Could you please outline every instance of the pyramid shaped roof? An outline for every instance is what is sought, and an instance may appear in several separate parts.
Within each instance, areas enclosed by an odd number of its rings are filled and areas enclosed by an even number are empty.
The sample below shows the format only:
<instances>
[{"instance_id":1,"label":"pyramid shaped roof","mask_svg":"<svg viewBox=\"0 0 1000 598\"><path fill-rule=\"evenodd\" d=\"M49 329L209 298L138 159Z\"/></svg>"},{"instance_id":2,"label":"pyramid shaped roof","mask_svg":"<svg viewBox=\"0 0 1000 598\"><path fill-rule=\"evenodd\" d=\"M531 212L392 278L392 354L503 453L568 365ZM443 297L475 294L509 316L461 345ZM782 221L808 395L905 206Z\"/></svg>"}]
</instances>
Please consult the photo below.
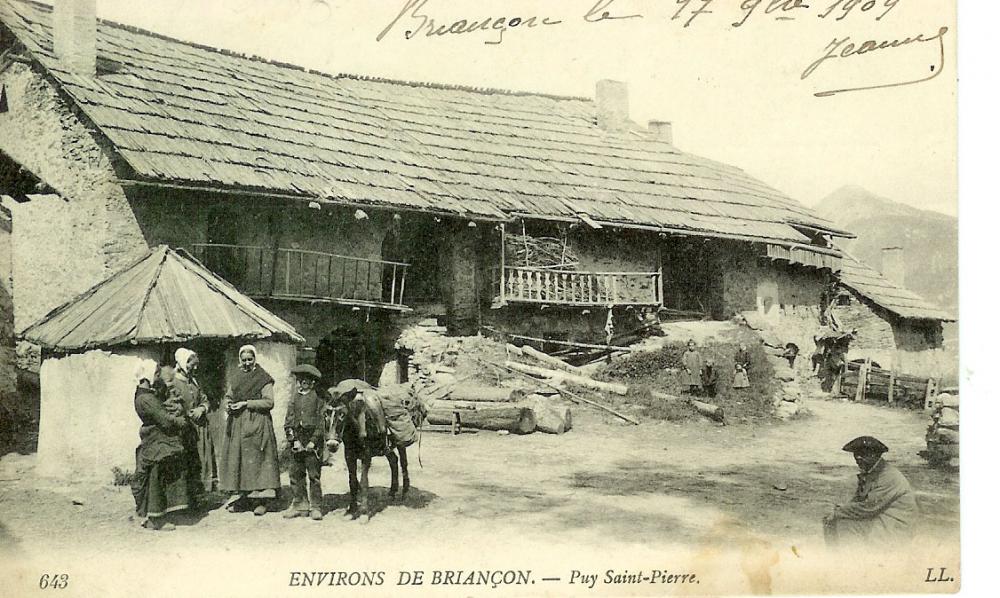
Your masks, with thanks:
<instances>
[{"instance_id":1,"label":"pyramid shaped roof","mask_svg":"<svg viewBox=\"0 0 1000 598\"><path fill-rule=\"evenodd\" d=\"M241 293L229 283L210 271L185 251L162 245L154 249L133 264L56 309L24 331L22 337L49 350L69 352L127 344L147 344L188 341L194 339L268 339L299 343L305 342L292 326Z\"/></svg>"}]
</instances>

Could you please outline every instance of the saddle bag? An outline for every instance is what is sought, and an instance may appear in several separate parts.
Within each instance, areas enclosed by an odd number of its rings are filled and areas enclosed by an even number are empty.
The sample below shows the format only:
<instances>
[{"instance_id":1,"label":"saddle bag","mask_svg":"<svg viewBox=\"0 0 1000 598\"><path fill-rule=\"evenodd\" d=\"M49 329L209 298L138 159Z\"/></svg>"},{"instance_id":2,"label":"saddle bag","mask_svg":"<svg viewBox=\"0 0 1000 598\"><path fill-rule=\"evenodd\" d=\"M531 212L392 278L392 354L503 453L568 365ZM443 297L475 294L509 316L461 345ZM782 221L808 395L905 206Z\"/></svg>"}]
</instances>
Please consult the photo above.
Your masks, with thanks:
<instances>
[{"instance_id":1,"label":"saddle bag","mask_svg":"<svg viewBox=\"0 0 1000 598\"><path fill-rule=\"evenodd\" d=\"M385 417L391 443L395 446L407 447L417 442L417 427L422 421L424 416L421 403L410 394L408 385L388 385L381 387L378 391L378 395Z\"/></svg>"}]
</instances>

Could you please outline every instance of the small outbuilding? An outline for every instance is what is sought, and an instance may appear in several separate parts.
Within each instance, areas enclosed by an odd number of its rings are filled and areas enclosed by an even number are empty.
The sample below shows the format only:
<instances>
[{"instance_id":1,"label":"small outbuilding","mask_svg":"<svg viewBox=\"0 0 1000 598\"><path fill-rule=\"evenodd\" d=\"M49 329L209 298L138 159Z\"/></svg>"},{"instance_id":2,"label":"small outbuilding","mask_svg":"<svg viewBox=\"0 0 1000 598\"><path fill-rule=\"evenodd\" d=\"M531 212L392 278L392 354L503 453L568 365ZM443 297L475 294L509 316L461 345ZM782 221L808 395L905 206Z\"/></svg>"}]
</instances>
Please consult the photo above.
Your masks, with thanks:
<instances>
[{"instance_id":1,"label":"small outbuilding","mask_svg":"<svg viewBox=\"0 0 1000 598\"><path fill-rule=\"evenodd\" d=\"M292 326L254 302L182 250L159 246L126 268L54 310L23 332L24 339L42 346L43 359L40 371L41 396L37 472L54 477L112 478L111 468L133 469L140 422L134 410L134 372L140 359L153 359L164 364L173 363L173 353L180 345L195 350L201 357L199 380L211 399L221 399L227 374L238 367L238 348L252 342L258 350L258 363L274 377L276 404L272 419L281 423L292 387L289 371L296 363L297 346L305 341ZM211 429L220 436L224 428L224 412L220 409Z\"/></svg>"}]
</instances>

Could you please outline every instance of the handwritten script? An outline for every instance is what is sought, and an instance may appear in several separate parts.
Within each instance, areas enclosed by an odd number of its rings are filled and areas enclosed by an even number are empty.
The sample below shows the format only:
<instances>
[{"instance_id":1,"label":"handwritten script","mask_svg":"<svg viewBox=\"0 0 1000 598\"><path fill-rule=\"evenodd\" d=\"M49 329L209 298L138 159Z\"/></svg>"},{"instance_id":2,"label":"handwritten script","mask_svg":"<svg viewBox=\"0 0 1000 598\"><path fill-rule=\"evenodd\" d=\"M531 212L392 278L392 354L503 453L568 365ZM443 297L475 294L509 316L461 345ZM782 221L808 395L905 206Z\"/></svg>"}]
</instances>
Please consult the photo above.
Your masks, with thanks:
<instances>
[{"instance_id":1,"label":"handwritten script","mask_svg":"<svg viewBox=\"0 0 1000 598\"><path fill-rule=\"evenodd\" d=\"M435 0L405 0L400 8L375 37L380 42L391 36L402 36L404 40L435 39L462 36L479 36L486 45L502 45L510 35L531 31L539 33L573 23L599 27L639 20L646 22L658 20L668 25L683 28L702 27L713 21L731 29L749 28L761 20L780 22L803 21L808 18L835 21L880 23L891 18L900 5L915 0L664 0L667 12L648 16L639 10L640 2L627 0L581 0L580 4L570 3L539 3L547 13L531 14L444 16L434 11L447 9L449 4ZM889 73L901 79L856 86L848 86L816 92L816 97L828 97L843 93L918 84L940 76L945 66L945 37L950 28L942 26L935 31L890 35L882 39L855 40L851 35L837 36L818 45L817 57L805 66L800 78L804 82L827 65L847 60L858 61L875 54L885 55L901 48L928 44L935 47L934 60L926 74L908 77ZM556 13L556 9L570 12Z\"/></svg>"}]
</instances>

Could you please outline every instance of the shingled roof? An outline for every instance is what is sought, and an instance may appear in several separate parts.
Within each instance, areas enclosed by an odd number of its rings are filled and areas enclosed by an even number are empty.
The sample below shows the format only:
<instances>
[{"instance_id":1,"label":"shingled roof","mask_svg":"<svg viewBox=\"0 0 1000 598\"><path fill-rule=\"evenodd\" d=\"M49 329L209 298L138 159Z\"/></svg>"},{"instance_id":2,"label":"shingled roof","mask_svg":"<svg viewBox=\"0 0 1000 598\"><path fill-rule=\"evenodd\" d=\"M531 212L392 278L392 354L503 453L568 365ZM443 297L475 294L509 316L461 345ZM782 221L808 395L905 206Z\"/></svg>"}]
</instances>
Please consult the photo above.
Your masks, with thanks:
<instances>
[{"instance_id":1,"label":"shingled roof","mask_svg":"<svg viewBox=\"0 0 1000 598\"><path fill-rule=\"evenodd\" d=\"M127 344L182 342L194 339L267 339L296 343L305 342L291 325L240 293L232 285L208 270L184 251L159 246L129 267L110 277L76 298L57 308L24 331L22 337L50 350L69 352Z\"/></svg>"},{"instance_id":2,"label":"shingled roof","mask_svg":"<svg viewBox=\"0 0 1000 598\"><path fill-rule=\"evenodd\" d=\"M328 75L175 40L108 21L99 21L97 32L98 64L104 66L99 77L79 77L64 71L52 54L51 7L21 0L0 3L0 19L106 137L129 170L127 177L138 181L262 191L349 204L426 211L472 218L506 220L519 216L576 220L581 217L600 223L694 234L708 234L792 244L809 242L803 228L848 235L797 202L734 167L679 151L673 145L633 132L611 136L596 125L595 103L589 99L451 87Z\"/></svg>"},{"instance_id":3,"label":"shingled roof","mask_svg":"<svg viewBox=\"0 0 1000 598\"><path fill-rule=\"evenodd\" d=\"M846 252L842 252L841 269L838 276L842 284L882 308L902 318L935 320L951 322L956 320L955 316L933 305L908 289L899 286L888 280L877 271Z\"/></svg>"}]
</instances>

